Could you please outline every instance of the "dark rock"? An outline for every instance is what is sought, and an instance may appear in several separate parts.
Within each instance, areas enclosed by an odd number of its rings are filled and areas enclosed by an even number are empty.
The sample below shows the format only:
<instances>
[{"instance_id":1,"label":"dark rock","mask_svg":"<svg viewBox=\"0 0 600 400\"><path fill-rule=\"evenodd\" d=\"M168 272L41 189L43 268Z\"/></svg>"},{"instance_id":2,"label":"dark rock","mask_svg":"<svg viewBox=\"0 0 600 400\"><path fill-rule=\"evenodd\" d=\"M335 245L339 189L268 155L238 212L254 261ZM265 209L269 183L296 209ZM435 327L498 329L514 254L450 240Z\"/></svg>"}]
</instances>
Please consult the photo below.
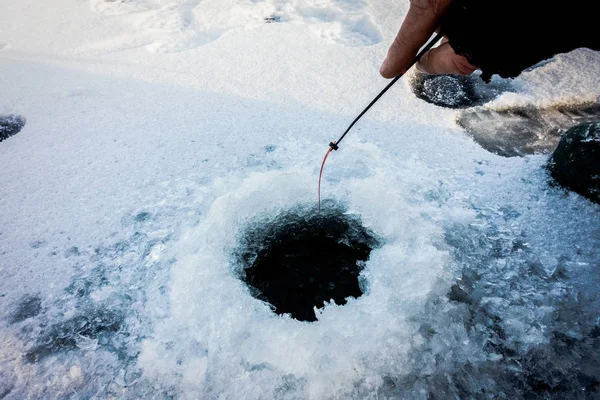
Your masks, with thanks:
<instances>
[{"instance_id":1,"label":"dark rock","mask_svg":"<svg viewBox=\"0 0 600 400\"><path fill-rule=\"evenodd\" d=\"M556 149L549 160L548 167L552 176L558 184L583 196L595 202L600 204L600 121L576 126L568 130L561 139Z\"/></svg>"},{"instance_id":2,"label":"dark rock","mask_svg":"<svg viewBox=\"0 0 600 400\"><path fill-rule=\"evenodd\" d=\"M347 214L338 209L325 209L319 213L314 209L292 212L281 215L273 220L261 222L257 226L247 231L239 251L239 260L244 267L242 279L249 285L253 296L272 305L276 314L290 314L293 318L304 321L316 321L314 307L319 308L331 300L340 305L346 304L346 297L356 298L362 295L358 277L372 249L378 244L372 233L362 226L358 218Z\"/></svg>"},{"instance_id":3,"label":"dark rock","mask_svg":"<svg viewBox=\"0 0 600 400\"><path fill-rule=\"evenodd\" d=\"M24 117L17 115L0 115L0 142L6 139L19 133L26 123L26 119Z\"/></svg>"},{"instance_id":4,"label":"dark rock","mask_svg":"<svg viewBox=\"0 0 600 400\"><path fill-rule=\"evenodd\" d=\"M500 84L494 83L486 84L475 74L467 76L455 75L432 75L417 72L410 81L411 88L414 94L419 98L425 101L442 107L451 108L464 108L483 104L493 99L503 92L509 89L508 84L504 83Z\"/></svg>"}]
</instances>

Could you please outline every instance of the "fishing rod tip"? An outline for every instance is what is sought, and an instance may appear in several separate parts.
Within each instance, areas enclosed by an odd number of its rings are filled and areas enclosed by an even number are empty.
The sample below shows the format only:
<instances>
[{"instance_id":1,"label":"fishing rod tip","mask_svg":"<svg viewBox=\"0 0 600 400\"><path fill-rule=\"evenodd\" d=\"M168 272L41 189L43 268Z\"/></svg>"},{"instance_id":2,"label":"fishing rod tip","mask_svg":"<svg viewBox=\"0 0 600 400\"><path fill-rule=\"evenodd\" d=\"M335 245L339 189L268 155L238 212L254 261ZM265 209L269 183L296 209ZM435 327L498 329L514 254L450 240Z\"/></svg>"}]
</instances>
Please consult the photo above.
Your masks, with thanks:
<instances>
[{"instance_id":1,"label":"fishing rod tip","mask_svg":"<svg viewBox=\"0 0 600 400\"><path fill-rule=\"evenodd\" d=\"M339 147L337 145L335 142L330 142L329 147L333 150L337 151Z\"/></svg>"}]
</instances>

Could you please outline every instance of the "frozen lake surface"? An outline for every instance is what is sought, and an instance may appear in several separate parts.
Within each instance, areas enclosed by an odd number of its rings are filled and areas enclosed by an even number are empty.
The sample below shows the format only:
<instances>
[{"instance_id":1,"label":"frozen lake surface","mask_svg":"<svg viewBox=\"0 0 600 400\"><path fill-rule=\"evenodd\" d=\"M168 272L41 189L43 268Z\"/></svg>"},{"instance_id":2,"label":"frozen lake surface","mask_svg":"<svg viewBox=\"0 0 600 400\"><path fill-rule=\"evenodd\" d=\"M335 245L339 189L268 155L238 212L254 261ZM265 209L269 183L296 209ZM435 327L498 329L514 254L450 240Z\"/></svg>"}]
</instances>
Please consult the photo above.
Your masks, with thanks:
<instances>
[{"instance_id":1,"label":"frozen lake surface","mask_svg":"<svg viewBox=\"0 0 600 400\"><path fill-rule=\"evenodd\" d=\"M327 147L385 84L377 69L408 7L408 2L345 0L244 1L240 0L56 0L51 7L40 7L38 2L0 0L0 115L23 116L23 129L0 143L0 398L311 399L589 398L600 397L600 207L575 194L569 194L549 184L547 153L505 158L486 151L455 122L464 111L438 107L416 98L407 79L397 83L353 130L325 167L323 190L329 209L357 220L377 241L366 261L360 261L359 289L344 305L327 302L309 323L275 313L244 280L244 259L239 257L249 232L260 232L294 211L309 220L316 204L318 169ZM600 54L585 49L559 56L509 82L511 89L483 106L489 113L525 107L552 108L597 103L600 92ZM352 228L339 242L352 248L359 230Z\"/></svg>"}]
</instances>

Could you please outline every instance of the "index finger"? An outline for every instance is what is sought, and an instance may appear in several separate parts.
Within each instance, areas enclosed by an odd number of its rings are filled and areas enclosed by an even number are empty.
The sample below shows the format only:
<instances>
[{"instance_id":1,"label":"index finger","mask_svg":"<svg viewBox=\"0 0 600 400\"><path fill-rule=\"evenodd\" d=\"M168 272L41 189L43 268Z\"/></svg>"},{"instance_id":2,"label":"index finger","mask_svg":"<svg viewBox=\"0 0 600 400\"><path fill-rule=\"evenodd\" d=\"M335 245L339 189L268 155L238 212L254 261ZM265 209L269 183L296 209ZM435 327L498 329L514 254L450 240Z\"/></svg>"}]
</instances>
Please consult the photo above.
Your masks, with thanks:
<instances>
[{"instance_id":1,"label":"index finger","mask_svg":"<svg viewBox=\"0 0 600 400\"><path fill-rule=\"evenodd\" d=\"M438 26L443 15L453 0L411 0L409 10L394 41L388 51L387 56L380 69L381 75L386 78L392 78L405 71L408 66L416 55L419 49L426 43Z\"/></svg>"}]
</instances>

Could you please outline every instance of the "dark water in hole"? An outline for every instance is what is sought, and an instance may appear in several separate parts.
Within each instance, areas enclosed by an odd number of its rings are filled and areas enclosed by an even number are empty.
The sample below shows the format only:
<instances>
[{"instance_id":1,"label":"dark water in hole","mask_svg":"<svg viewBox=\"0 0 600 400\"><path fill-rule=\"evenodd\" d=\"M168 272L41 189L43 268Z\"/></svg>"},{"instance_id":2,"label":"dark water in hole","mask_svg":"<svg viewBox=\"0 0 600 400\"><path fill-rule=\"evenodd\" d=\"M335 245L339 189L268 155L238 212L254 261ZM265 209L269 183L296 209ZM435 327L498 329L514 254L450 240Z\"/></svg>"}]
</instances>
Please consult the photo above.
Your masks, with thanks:
<instances>
[{"instance_id":1,"label":"dark water in hole","mask_svg":"<svg viewBox=\"0 0 600 400\"><path fill-rule=\"evenodd\" d=\"M253 224L245 233L237 253L240 261L244 267L241 279L248 284L254 297L271 304L277 314L290 314L293 318L303 321L316 321L313 307L321 308L324 302L332 300L339 305L346 304L346 297L357 298L363 294L359 284L359 276L373 248L378 246L378 241L372 232L363 227L359 218L345 213L342 209L328 207L319 214L315 208L293 210L281 214L271 220L263 220Z\"/></svg>"}]
</instances>

